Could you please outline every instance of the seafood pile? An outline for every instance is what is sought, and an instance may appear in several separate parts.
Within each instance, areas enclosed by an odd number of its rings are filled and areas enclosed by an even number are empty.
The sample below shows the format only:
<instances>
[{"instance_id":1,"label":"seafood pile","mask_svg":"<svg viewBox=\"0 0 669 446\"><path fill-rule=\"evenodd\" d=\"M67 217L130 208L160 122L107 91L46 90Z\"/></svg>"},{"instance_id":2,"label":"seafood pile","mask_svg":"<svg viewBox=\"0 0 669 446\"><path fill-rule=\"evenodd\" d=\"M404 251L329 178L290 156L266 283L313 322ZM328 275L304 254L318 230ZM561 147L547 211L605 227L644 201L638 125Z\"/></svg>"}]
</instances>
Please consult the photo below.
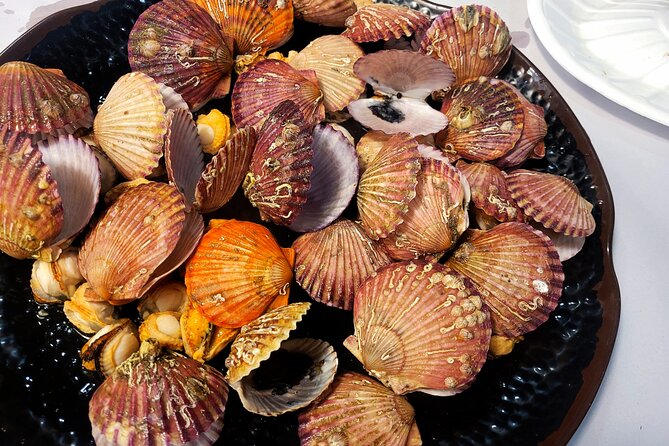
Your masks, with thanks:
<instances>
[{"instance_id":1,"label":"seafood pile","mask_svg":"<svg viewBox=\"0 0 669 446\"><path fill-rule=\"evenodd\" d=\"M94 115L87 92L59 71L15 61L0 67L0 250L16 259L34 259L30 286L37 303L62 306L66 318L88 339L80 350L82 367L106 376L88 405L95 444L213 444L221 434L230 387L248 412L270 417L298 410L300 444L421 444L420 427L406 394L419 391L442 399L469 389L486 362L510 353L516 344L548 319L563 291L563 262L576 255L595 228L592 207L568 178L527 169L525 161L544 157L545 111L527 100L514 86L495 77L511 56L510 30L495 12L479 4L453 8L435 19L401 6L345 1L163 0L148 8L136 21L127 43L131 72L118 79ZM351 311L352 330L341 346L292 334L314 305L334 307L329 311ZM292 38L294 18L322 25L325 33L298 51L278 52ZM234 216L234 196L241 194L257 211L256 223L242 215L220 219L221 209ZM359 360L359 370L340 370L338 350ZM296 236L291 246L281 246L273 233L282 227ZM292 301L290 291L299 285L312 301ZM220 369L210 365L216 357L226 357ZM216 106L229 98L229 110Z\"/></svg>"}]
</instances>

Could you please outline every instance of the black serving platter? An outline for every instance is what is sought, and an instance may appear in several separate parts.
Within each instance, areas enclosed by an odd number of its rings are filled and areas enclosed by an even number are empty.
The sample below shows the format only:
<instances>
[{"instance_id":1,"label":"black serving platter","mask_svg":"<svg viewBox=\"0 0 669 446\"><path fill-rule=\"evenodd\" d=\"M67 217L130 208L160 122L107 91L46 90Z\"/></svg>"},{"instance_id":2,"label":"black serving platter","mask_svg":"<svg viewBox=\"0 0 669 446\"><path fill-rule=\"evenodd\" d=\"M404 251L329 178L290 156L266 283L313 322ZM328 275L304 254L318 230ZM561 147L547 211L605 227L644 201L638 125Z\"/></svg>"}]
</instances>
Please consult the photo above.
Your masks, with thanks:
<instances>
[{"instance_id":1,"label":"black serving platter","mask_svg":"<svg viewBox=\"0 0 669 446\"><path fill-rule=\"evenodd\" d=\"M564 264L566 278L563 295L550 319L515 348L511 355L487 363L471 388L454 397L440 398L419 393L407 396L416 410L418 424L425 445L566 445L592 403L605 371L615 339L620 312L620 295L612 263L610 247L613 229L613 201L602 167L588 138L565 101L530 61L515 49L500 76L518 87L531 101L544 107L549 128L546 138L547 157L524 167L565 175L574 181L586 198L595 205L596 233L589 237L582 252ZM60 308L34 303L29 286L31 261L18 261L0 253L0 445L82 445L93 444L87 415L89 399L102 378L83 370L77 353L86 340L67 323ZM44 67L59 68L72 80L86 88L94 105L100 104L116 79L129 70L126 53L126 39L138 15L155 1L151 0L106 0L57 13L37 25L0 55L0 64L12 60L26 60ZM230 394L222 437L217 444L240 445L298 445L297 418L293 413L270 419L245 412L234 392ZM340 342L353 331L350 314L315 303L295 334L329 340L336 348L342 369L365 372ZM288 47L299 50L318 35L339 31L296 22L295 34ZM239 195L216 216L259 221L257 212ZM288 246L297 236L286 229L268 225L283 246ZM425 2L408 5L435 14L441 7ZM303 291L295 284L290 294L296 300L308 300ZM222 108L229 107L229 100L211 104ZM218 357L212 365L222 367L223 359Z\"/></svg>"}]
</instances>

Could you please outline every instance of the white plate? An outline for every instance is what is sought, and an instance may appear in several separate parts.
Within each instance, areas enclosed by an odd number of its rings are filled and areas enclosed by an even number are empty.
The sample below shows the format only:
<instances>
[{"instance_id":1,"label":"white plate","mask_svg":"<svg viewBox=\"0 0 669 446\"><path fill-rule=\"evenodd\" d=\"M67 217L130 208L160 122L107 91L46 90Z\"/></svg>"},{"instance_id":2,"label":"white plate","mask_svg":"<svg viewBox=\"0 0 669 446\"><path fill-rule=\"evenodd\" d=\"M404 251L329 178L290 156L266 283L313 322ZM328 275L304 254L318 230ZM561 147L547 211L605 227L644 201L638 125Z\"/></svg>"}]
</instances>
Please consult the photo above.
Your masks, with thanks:
<instances>
[{"instance_id":1,"label":"white plate","mask_svg":"<svg viewBox=\"0 0 669 446\"><path fill-rule=\"evenodd\" d=\"M604 96L635 112L669 127L669 0L527 0L528 12L533 27L540 40L555 60L575 77Z\"/></svg>"}]
</instances>

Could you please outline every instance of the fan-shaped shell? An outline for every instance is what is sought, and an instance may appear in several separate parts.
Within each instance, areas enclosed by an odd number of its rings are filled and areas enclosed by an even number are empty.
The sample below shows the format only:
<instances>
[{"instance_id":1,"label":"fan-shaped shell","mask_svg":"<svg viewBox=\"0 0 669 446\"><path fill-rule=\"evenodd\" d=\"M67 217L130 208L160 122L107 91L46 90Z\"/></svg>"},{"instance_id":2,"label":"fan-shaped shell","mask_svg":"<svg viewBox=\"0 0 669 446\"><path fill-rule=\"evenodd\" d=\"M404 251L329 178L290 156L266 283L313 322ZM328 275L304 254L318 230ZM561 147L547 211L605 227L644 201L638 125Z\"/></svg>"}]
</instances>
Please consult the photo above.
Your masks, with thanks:
<instances>
[{"instance_id":1,"label":"fan-shaped shell","mask_svg":"<svg viewBox=\"0 0 669 446\"><path fill-rule=\"evenodd\" d=\"M344 27L347 18L356 12L357 8L356 3L352 0L297 0L293 1L295 18L304 21L332 27Z\"/></svg>"},{"instance_id":2,"label":"fan-shaped shell","mask_svg":"<svg viewBox=\"0 0 669 446\"><path fill-rule=\"evenodd\" d=\"M452 8L446 11L432 22L421 42L420 51L446 62L456 75L456 84L471 82L482 76L492 77L498 73L508 60L511 50L511 38L509 30L504 22L495 11L486 6L476 5L466 5Z\"/></svg>"},{"instance_id":3,"label":"fan-shaped shell","mask_svg":"<svg viewBox=\"0 0 669 446\"><path fill-rule=\"evenodd\" d=\"M439 146L449 152L454 151L463 158L474 161L490 161L501 157L513 149L522 134L524 122L522 105L513 88L501 83L493 83L491 79L481 77L473 82L455 87L449 91L444 99L441 110L448 118L449 126L437 135L436 141Z\"/></svg>"},{"instance_id":4,"label":"fan-shaped shell","mask_svg":"<svg viewBox=\"0 0 669 446\"><path fill-rule=\"evenodd\" d=\"M345 21L346 29L342 34L355 42L372 42L383 40L397 39L413 35L416 31L427 29L430 25L430 18L421 12L410 9L405 7L387 4L374 4L361 7Z\"/></svg>"},{"instance_id":5,"label":"fan-shaped shell","mask_svg":"<svg viewBox=\"0 0 669 446\"><path fill-rule=\"evenodd\" d=\"M295 103L307 122L314 124L324 119L325 113L323 102L323 94L320 90L316 76L313 71L298 71L285 62L279 60L267 59L259 62L240 75L235 84L232 95L232 116L237 128L260 124L266 119L272 110L283 102L289 100Z\"/></svg>"},{"instance_id":6,"label":"fan-shaped shell","mask_svg":"<svg viewBox=\"0 0 669 446\"><path fill-rule=\"evenodd\" d=\"M148 176L158 165L162 152L167 125L166 109L164 105L158 84L146 74L136 72L124 75L115 83L104 102L99 108L94 123L94 133L96 142L123 176L129 179L134 179Z\"/></svg>"},{"instance_id":7,"label":"fan-shaped shell","mask_svg":"<svg viewBox=\"0 0 669 446\"><path fill-rule=\"evenodd\" d=\"M511 338L515 338L533 330L548 319L549 314L557 305L557 301L561 295L564 276L558 254L549 238L540 232L523 223L507 222L496 226L488 231L479 231L470 234L448 260L446 264L473 281L490 309L493 328L493 333Z\"/></svg>"},{"instance_id":8,"label":"fan-shaped shell","mask_svg":"<svg viewBox=\"0 0 669 446\"><path fill-rule=\"evenodd\" d=\"M354 372L345 372L336 376L331 387L331 391L325 399L312 405L300 414L298 431L301 446L312 446L336 444L374 444L390 446L405 446L411 444L421 444L407 442L412 437L419 436L414 419L414 409L404 397L395 394L390 390L373 379Z\"/></svg>"},{"instance_id":9,"label":"fan-shaped shell","mask_svg":"<svg viewBox=\"0 0 669 446\"><path fill-rule=\"evenodd\" d=\"M192 109L197 109L211 98L223 96L227 91L219 91L220 82L230 84L229 77L233 62L231 40L222 34L213 18L200 6L178 0L164 0L151 6L140 15L133 27L128 40L128 60L133 71L140 71L147 74L157 81L175 89L179 93Z\"/></svg>"},{"instance_id":10,"label":"fan-shaped shell","mask_svg":"<svg viewBox=\"0 0 669 446\"><path fill-rule=\"evenodd\" d=\"M79 128L92 126L93 116L88 95L83 88L60 75L27 62L14 61L0 65L0 128L7 123L9 130L35 135L38 140L49 134L55 135L60 132L72 133Z\"/></svg>"},{"instance_id":11,"label":"fan-shaped shell","mask_svg":"<svg viewBox=\"0 0 669 446\"><path fill-rule=\"evenodd\" d=\"M106 302L100 302L90 301L86 299L86 290L90 284L84 283L73 293L70 299L64 302L63 307L63 311L68 320L80 331L87 334L94 334L106 326L115 323L114 312L114 307L110 304Z\"/></svg>"},{"instance_id":12,"label":"fan-shaped shell","mask_svg":"<svg viewBox=\"0 0 669 446\"><path fill-rule=\"evenodd\" d=\"M357 204L362 225L369 237L375 240L387 237L402 221L409 208L409 203L416 196L417 176L421 166L416 140L405 134L397 134L387 141L377 156L360 177L357 194Z\"/></svg>"},{"instance_id":13,"label":"fan-shaped shell","mask_svg":"<svg viewBox=\"0 0 669 446\"><path fill-rule=\"evenodd\" d=\"M354 119L369 128L387 133L397 133L401 132L408 133L414 136L432 134L444 129L448 123L446 116L442 113L434 109L422 100L407 97L387 96L374 96L370 98L353 101L348 106L348 110Z\"/></svg>"},{"instance_id":14,"label":"fan-shaped shell","mask_svg":"<svg viewBox=\"0 0 669 446\"><path fill-rule=\"evenodd\" d=\"M290 60L289 64L297 70L311 70L315 72L319 87L323 94L323 103L326 112L330 112L342 110L352 101L359 98L365 89L365 82L354 73L353 67L357 60L364 54L361 48L346 37L339 35L325 35L314 40Z\"/></svg>"},{"instance_id":15,"label":"fan-shaped shell","mask_svg":"<svg viewBox=\"0 0 669 446\"><path fill-rule=\"evenodd\" d=\"M561 262L564 262L574 257L581 251L584 246L586 238L585 236L575 237L556 232L551 229L545 227L537 222L532 222L531 224L533 228L539 230L550 238L558 253Z\"/></svg>"},{"instance_id":16,"label":"fan-shaped shell","mask_svg":"<svg viewBox=\"0 0 669 446\"><path fill-rule=\"evenodd\" d=\"M572 181L562 176L519 169L507 175L506 180L511 194L526 215L542 224L546 227L567 235L577 237L588 236L594 232L596 225L592 212L593 205L580 195L579 191Z\"/></svg>"},{"instance_id":17,"label":"fan-shaped shell","mask_svg":"<svg viewBox=\"0 0 669 446\"><path fill-rule=\"evenodd\" d=\"M297 238L292 246L296 253L295 276L297 283L301 285L313 299L327 305L347 310L352 309L354 293L364 280L381 267L390 263L391 259L377 242L369 238L358 224L349 220L341 220L321 230L304 234Z\"/></svg>"},{"instance_id":18,"label":"fan-shaped shell","mask_svg":"<svg viewBox=\"0 0 669 446\"><path fill-rule=\"evenodd\" d=\"M151 275L172 252L176 246L183 228L185 217L183 200L176 188L162 183L151 182L130 189L118 198L107 210L87 237L79 253L79 265L82 274L90 284L96 294L114 304L121 304L141 297L144 285L151 279Z\"/></svg>"},{"instance_id":19,"label":"fan-shaped shell","mask_svg":"<svg viewBox=\"0 0 669 446\"><path fill-rule=\"evenodd\" d=\"M355 334L346 339L344 344L363 364L367 371L399 394L420 391L446 396L460 392L469 386L485 361L491 335L490 320L487 309L480 296L472 292L473 288L459 275L445 266L424 261L392 263L371 277L356 291L354 309Z\"/></svg>"},{"instance_id":20,"label":"fan-shaped shell","mask_svg":"<svg viewBox=\"0 0 669 446\"><path fill-rule=\"evenodd\" d=\"M213 323L219 326L230 328L237 328L255 319L263 313L277 297L287 294L292 278L292 266L270 232L264 227L255 223L232 220L212 220L208 229L187 265L185 281L191 302Z\"/></svg>"},{"instance_id":21,"label":"fan-shaped shell","mask_svg":"<svg viewBox=\"0 0 669 446\"><path fill-rule=\"evenodd\" d=\"M307 193L311 187L312 163L313 152L311 148L313 127L304 119L296 105L289 101L284 101L272 111L259 132L255 149L252 156L248 172L243 183L244 193L253 206L257 207L263 220L282 225L290 225L300 213L303 206L307 199Z\"/></svg>"}]
</instances>

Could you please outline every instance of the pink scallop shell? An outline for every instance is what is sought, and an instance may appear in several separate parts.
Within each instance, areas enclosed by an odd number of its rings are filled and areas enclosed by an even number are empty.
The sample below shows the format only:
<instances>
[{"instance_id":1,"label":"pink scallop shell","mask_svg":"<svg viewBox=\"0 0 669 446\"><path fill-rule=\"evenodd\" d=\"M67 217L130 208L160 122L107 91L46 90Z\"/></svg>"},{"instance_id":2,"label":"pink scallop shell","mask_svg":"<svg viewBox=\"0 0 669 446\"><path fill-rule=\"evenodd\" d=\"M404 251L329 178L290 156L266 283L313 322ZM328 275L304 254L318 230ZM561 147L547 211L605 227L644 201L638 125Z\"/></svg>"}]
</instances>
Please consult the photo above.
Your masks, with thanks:
<instances>
[{"instance_id":1,"label":"pink scallop shell","mask_svg":"<svg viewBox=\"0 0 669 446\"><path fill-rule=\"evenodd\" d=\"M413 35L416 31L427 29L430 24L430 18L421 12L410 9L405 7L387 4L373 4L359 8L357 12L348 18L345 23L347 29L341 34L356 42L372 42L383 40L397 39Z\"/></svg>"},{"instance_id":2,"label":"pink scallop shell","mask_svg":"<svg viewBox=\"0 0 669 446\"><path fill-rule=\"evenodd\" d=\"M165 145L164 149L166 169L170 182L178 187L184 198L186 211L190 210L195 200L197 184L201 177L204 169L204 158L196 124L193 120L189 111L180 109L168 111L168 128L165 138Z\"/></svg>"}]
</instances>

